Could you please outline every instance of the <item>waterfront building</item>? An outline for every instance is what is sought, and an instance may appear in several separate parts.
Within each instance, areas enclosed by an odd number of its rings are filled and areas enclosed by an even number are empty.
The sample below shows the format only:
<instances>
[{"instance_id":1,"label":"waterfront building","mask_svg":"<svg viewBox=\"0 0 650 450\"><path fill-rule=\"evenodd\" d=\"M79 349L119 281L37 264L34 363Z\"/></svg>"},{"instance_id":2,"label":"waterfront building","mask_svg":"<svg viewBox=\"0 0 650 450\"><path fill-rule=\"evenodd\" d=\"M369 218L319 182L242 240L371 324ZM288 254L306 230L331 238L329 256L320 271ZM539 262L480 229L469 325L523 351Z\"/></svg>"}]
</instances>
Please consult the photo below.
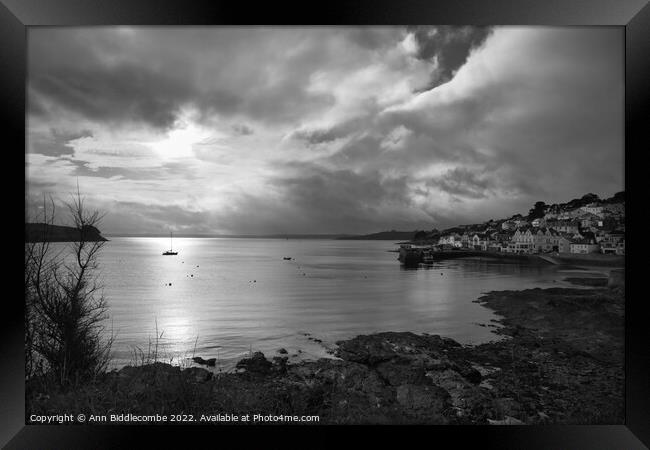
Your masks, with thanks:
<instances>
[{"instance_id":1,"label":"waterfront building","mask_svg":"<svg viewBox=\"0 0 650 450\"><path fill-rule=\"evenodd\" d=\"M571 253L571 244L574 238L574 236L567 233L556 233L552 239L552 244L553 248L552 251L563 253Z\"/></svg>"},{"instance_id":2,"label":"waterfront building","mask_svg":"<svg viewBox=\"0 0 650 450\"><path fill-rule=\"evenodd\" d=\"M601 248L601 252L605 254L614 254L625 255L625 237L623 232L618 230L610 233L605 233L599 237L599 243Z\"/></svg>"},{"instance_id":3,"label":"waterfront building","mask_svg":"<svg viewBox=\"0 0 650 450\"><path fill-rule=\"evenodd\" d=\"M571 250L571 253L581 254L598 253L600 252L600 245L588 239L579 239L572 242L570 246Z\"/></svg>"},{"instance_id":4,"label":"waterfront building","mask_svg":"<svg viewBox=\"0 0 650 450\"><path fill-rule=\"evenodd\" d=\"M553 250L553 244L554 234L549 228L541 227L533 234L534 251L539 252L549 252Z\"/></svg>"}]
</instances>

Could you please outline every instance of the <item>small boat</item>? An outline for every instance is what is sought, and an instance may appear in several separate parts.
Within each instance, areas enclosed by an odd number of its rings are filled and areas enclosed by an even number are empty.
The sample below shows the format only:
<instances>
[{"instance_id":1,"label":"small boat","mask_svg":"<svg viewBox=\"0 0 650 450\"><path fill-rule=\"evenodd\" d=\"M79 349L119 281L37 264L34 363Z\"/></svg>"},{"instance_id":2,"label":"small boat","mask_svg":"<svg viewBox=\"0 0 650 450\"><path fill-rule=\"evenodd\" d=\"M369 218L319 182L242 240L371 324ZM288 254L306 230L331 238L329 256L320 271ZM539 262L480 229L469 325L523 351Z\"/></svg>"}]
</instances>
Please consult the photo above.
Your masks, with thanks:
<instances>
[{"instance_id":1,"label":"small boat","mask_svg":"<svg viewBox=\"0 0 650 450\"><path fill-rule=\"evenodd\" d=\"M165 251L161 254L164 255L176 255L179 253L173 251L172 240L172 233L170 230L170 250Z\"/></svg>"}]
</instances>

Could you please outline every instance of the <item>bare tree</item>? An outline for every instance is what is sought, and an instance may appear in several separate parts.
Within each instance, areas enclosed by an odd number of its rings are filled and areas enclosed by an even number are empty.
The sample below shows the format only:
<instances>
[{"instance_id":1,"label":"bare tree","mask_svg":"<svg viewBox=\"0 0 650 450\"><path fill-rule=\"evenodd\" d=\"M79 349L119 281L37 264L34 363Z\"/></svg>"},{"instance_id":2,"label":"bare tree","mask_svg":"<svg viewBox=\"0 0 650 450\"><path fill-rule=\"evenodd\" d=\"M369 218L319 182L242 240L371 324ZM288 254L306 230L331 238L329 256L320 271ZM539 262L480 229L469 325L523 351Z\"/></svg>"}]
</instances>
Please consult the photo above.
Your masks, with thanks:
<instances>
[{"instance_id":1,"label":"bare tree","mask_svg":"<svg viewBox=\"0 0 650 450\"><path fill-rule=\"evenodd\" d=\"M26 377L30 377L40 372L39 368L42 368L42 362L35 354L34 334L38 326L38 318L35 312L37 297L46 295L44 291L47 284L44 280L53 269L57 262L58 257L51 252L50 232L54 221L55 213L55 205L53 199L48 199L51 206L50 214L48 214L48 203L44 196L42 210L42 235L38 236L36 241L28 241L25 245L25 308L24 312L25 330L25 371Z\"/></svg>"},{"instance_id":2,"label":"bare tree","mask_svg":"<svg viewBox=\"0 0 650 450\"><path fill-rule=\"evenodd\" d=\"M44 220L42 242L26 243L25 260L25 287L26 303L25 314L26 376L42 375L62 386L69 386L92 378L107 368L113 336L106 336L104 323L107 316L107 306L97 274L98 256L105 242L88 240L102 218L98 211L86 211L83 199L78 191L67 206L70 217L78 234L66 251L55 252L51 239L50 232L54 216L54 202L50 200L52 213L48 214L44 203L43 214Z\"/></svg>"}]
</instances>

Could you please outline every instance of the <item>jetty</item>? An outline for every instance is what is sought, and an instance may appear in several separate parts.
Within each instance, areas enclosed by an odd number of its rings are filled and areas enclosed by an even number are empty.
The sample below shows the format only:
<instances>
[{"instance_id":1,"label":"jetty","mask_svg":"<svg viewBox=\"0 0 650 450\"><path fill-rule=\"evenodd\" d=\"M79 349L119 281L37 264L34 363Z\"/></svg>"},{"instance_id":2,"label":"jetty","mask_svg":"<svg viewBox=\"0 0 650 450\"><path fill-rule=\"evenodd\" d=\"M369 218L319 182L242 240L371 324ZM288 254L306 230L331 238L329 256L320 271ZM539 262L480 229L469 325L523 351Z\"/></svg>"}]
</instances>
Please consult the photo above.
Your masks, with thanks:
<instances>
[{"instance_id":1,"label":"jetty","mask_svg":"<svg viewBox=\"0 0 650 450\"><path fill-rule=\"evenodd\" d=\"M398 260L406 267L417 267L421 264L432 264L438 261L465 258L482 258L507 262L515 262L535 264L574 265L616 267L625 268L625 257L618 255L550 253L513 253L464 249L438 250L430 246L420 247L410 244L402 244L399 249L399 255Z\"/></svg>"},{"instance_id":2,"label":"jetty","mask_svg":"<svg viewBox=\"0 0 650 450\"><path fill-rule=\"evenodd\" d=\"M555 260L549 256L538 254L529 254L498 252L460 249L456 250L436 250L429 247L417 247L410 245L401 245L399 251L399 255L398 259L404 266L411 267L416 267L420 264L432 264L438 261L465 258L481 258L538 264L560 264L560 262Z\"/></svg>"}]
</instances>

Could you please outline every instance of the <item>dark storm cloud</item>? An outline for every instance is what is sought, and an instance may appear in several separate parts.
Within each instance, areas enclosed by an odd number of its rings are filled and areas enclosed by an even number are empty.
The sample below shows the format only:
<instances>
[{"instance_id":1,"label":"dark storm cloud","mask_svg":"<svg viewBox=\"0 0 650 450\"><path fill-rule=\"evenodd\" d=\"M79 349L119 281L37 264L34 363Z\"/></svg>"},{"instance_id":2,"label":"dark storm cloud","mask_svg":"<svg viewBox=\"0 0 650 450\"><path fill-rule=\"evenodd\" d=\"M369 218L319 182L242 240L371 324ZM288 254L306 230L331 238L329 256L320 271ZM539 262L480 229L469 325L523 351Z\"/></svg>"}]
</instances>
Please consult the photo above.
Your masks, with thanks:
<instances>
[{"instance_id":1,"label":"dark storm cloud","mask_svg":"<svg viewBox=\"0 0 650 450\"><path fill-rule=\"evenodd\" d=\"M487 163L486 158L469 145L452 139L445 133L435 137L422 133L414 133L402 138L398 149L385 148L388 132L384 133L368 134L355 137L343 145L340 150L327 158L332 165L348 165L355 168L370 167L378 170L389 167L409 172L433 163L452 162L459 164L470 163ZM393 124L405 125L396 120Z\"/></svg>"},{"instance_id":2,"label":"dark storm cloud","mask_svg":"<svg viewBox=\"0 0 650 450\"><path fill-rule=\"evenodd\" d=\"M119 30L109 28L97 30L81 29L64 30L54 29L30 30L29 72L30 114L45 118L67 111L87 119L104 123L133 125L139 123L163 130L173 126L183 108L194 108L201 119L209 122L214 115L232 116L239 114L264 122L275 123L306 117L316 109L333 104L334 98L326 93L307 92L308 81L326 49L316 43L296 52L280 53L274 57L262 47L275 43L272 31L260 27L255 29L141 29ZM305 30L290 30L282 38L293 44L290 34L295 34L294 42L311 35ZM267 59L255 61L250 54L252 49ZM268 42L260 43L268 35Z\"/></svg>"},{"instance_id":3,"label":"dark storm cloud","mask_svg":"<svg viewBox=\"0 0 650 450\"><path fill-rule=\"evenodd\" d=\"M80 160L71 161L76 165L73 175L101 178L111 178L116 177L122 179L138 180L157 179L164 177L159 170L153 169L135 169L111 167L101 167L93 168L89 166L89 162Z\"/></svg>"},{"instance_id":4,"label":"dark storm cloud","mask_svg":"<svg viewBox=\"0 0 650 450\"><path fill-rule=\"evenodd\" d=\"M438 89L421 94L422 103L384 113L381 120L385 128L402 125L414 132L413 143L417 137L422 145L409 144L410 151L420 155L415 160L426 158L427 144L440 162L460 162L474 166L480 163L509 192L535 200L546 198L558 201L588 192L596 186L607 195L622 187L623 153L622 141L623 123L623 91L621 35L617 30L588 30L576 28L565 29L500 32L497 38L490 41L492 45L481 52L481 59L465 69L463 76ZM489 66L491 73L484 75L476 70Z\"/></svg>"},{"instance_id":5,"label":"dark storm cloud","mask_svg":"<svg viewBox=\"0 0 650 450\"><path fill-rule=\"evenodd\" d=\"M89 162L77 159L70 159L70 163L74 165L75 169L72 174L76 176L84 176L98 178L117 178L123 180L134 180L138 181L153 180L167 180L171 178L189 180L195 180L199 178L190 171L188 171L185 165L178 163L167 163L155 168L139 168L117 167L106 166L92 167Z\"/></svg>"},{"instance_id":6,"label":"dark storm cloud","mask_svg":"<svg viewBox=\"0 0 650 450\"><path fill-rule=\"evenodd\" d=\"M384 47L392 44L402 38L403 30L399 27L361 27L358 28L347 30L349 40L353 43L363 48L372 50Z\"/></svg>"},{"instance_id":7,"label":"dark storm cloud","mask_svg":"<svg viewBox=\"0 0 650 450\"><path fill-rule=\"evenodd\" d=\"M74 152L73 147L69 143L73 140L85 137L92 137L92 132L85 130L78 132L66 132L51 128L47 134L38 134L34 133L28 138L29 151L33 153L37 153L48 156L53 156L72 155Z\"/></svg>"},{"instance_id":8,"label":"dark storm cloud","mask_svg":"<svg viewBox=\"0 0 650 450\"><path fill-rule=\"evenodd\" d=\"M108 70L100 65L94 65L92 60L82 67L72 66L61 67L46 71L39 71L30 79L31 87L38 95L56 103L60 107L73 111L88 119L106 122L118 122L141 121L158 128L170 128L175 121L181 105L187 102L197 94L188 84L167 75L142 67L122 65ZM237 102L236 97L227 93L216 93L210 95L211 104L217 104L224 109L232 109Z\"/></svg>"},{"instance_id":9,"label":"dark storm cloud","mask_svg":"<svg viewBox=\"0 0 650 450\"><path fill-rule=\"evenodd\" d=\"M343 211L372 208L374 201L378 200L377 204L388 201L396 201L408 205L409 201L407 190L406 177L392 178L387 178L377 171L357 172L345 169L328 169L311 164L303 163L294 163L287 166L295 170L298 174L277 179L273 183L286 190L293 203L300 206L316 205L317 208L327 214L336 206L342 206Z\"/></svg>"},{"instance_id":10,"label":"dark storm cloud","mask_svg":"<svg viewBox=\"0 0 650 450\"><path fill-rule=\"evenodd\" d=\"M377 171L358 173L344 169L330 169L310 163L290 163L287 175L269 180L269 188L278 195L280 199L265 198L244 194L233 198L230 207L217 217L218 222L228 229L243 233L259 233L260 228L271 233L306 232L321 233L364 232L371 230L379 231L389 224L410 228L417 224L423 225L431 219L412 208L407 177L387 177Z\"/></svg>"},{"instance_id":11,"label":"dark storm cloud","mask_svg":"<svg viewBox=\"0 0 650 450\"><path fill-rule=\"evenodd\" d=\"M443 191L455 197L463 197L475 199L485 198L494 193L492 190L495 182L484 173L463 168L456 168L448 171L438 178L428 181L427 185Z\"/></svg>"},{"instance_id":12,"label":"dark storm cloud","mask_svg":"<svg viewBox=\"0 0 650 450\"><path fill-rule=\"evenodd\" d=\"M291 134L291 138L304 141L309 144L314 145L331 142L348 136L352 133L360 128L362 121L357 119L353 119L327 128L319 128L303 129L297 130Z\"/></svg>"},{"instance_id":13,"label":"dark storm cloud","mask_svg":"<svg viewBox=\"0 0 650 450\"><path fill-rule=\"evenodd\" d=\"M433 75L429 85L422 90L431 89L450 80L454 74L466 61L471 51L483 44L491 32L492 28L484 27L456 26L416 26L408 28L412 31L417 45L417 57L421 59L432 60L436 59L438 63L438 69Z\"/></svg>"},{"instance_id":14,"label":"dark storm cloud","mask_svg":"<svg viewBox=\"0 0 650 450\"><path fill-rule=\"evenodd\" d=\"M245 136L254 134L254 129L244 124L235 124L231 126L231 128L237 135Z\"/></svg>"}]
</instances>

